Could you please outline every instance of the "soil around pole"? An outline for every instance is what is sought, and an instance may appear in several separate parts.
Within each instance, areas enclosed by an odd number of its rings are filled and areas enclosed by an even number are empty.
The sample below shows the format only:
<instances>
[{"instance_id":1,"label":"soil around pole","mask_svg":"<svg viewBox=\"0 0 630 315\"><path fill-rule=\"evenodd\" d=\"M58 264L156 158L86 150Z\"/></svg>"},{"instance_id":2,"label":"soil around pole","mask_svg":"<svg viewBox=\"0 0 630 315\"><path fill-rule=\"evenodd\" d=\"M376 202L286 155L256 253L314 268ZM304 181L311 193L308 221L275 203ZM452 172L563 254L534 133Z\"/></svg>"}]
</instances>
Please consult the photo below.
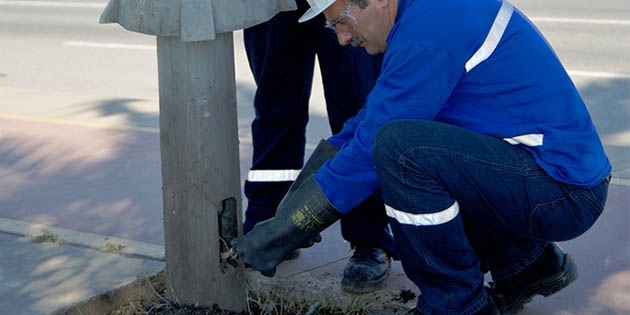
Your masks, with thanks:
<instances>
[{"instance_id":1,"label":"soil around pole","mask_svg":"<svg viewBox=\"0 0 630 315\"><path fill-rule=\"evenodd\" d=\"M211 308L195 306L180 305L176 303L165 301L161 301L154 305L148 305L146 309L138 314L157 315L243 315L248 314L245 312L238 313L225 310L221 310L216 304Z\"/></svg>"},{"instance_id":2,"label":"soil around pole","mask_svg":"<svg viewBox=\"0 0 630 315\"><path fill-rule=\"evenodd\" d=\"M345 296L341 294L325 294L333 291L341 285L334 279L330 280L330 274L322 281L318 282L317 278L305 274L293 279L294 283L281 281L260 276L253 272L248 273L248 301L247 309L240 313L221 309L216 305L209 307L194 305L182 305L170 299L167 292L164 270L156 275L146 279L137 281L133 287L125 292L126 298L109 299L119 301L109 310L97 314L116 315L138 315L142 314L157 315L229 315L252 314L277 314L292 315L296 314L321 315L381 315L404 314L415 306L414 300L416 296L411 290L403 290L395 292L386 290L370 294L355 296ZM69 314L86 314L86 312L74 312Z\"/></svg>"}]
</instances>

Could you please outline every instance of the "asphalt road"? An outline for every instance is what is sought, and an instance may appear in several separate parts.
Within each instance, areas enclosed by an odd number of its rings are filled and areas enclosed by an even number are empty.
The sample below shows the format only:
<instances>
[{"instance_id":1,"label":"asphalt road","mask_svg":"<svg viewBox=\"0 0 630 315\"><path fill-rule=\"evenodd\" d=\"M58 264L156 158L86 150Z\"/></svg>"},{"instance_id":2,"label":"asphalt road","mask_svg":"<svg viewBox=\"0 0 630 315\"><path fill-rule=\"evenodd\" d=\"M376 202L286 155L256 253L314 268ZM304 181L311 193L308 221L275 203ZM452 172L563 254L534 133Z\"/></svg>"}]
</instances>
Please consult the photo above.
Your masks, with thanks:
<instances>
[{"instance_id":1,"label":"asphalt road","mask_svg":"<svg viewBox=\"0 0 630 315\"><path fill-rule=\"evenodd\" d=\"M50 121L71 124L123 127L158 130L157 65L154 37L130 32L116 25L99 25L98 19L107 1L101 0L86 0L73 2L52 0L37 1L15 0L0 0L0 117L16 119ZM630 179L630 5L626 0L605 0L596 2L585 0L517 0L512 2L532 19L550 41L587 102L614 167L614 176ZM239 131L243 141L249 141L249 124L253 116L252 101L255 86L247 65L242 44L242 32L235 32L235 47L239 116ZM312 107L308 138L311 145L329 134L326 120L321 82L317 76L311 100Z\"/></svg>"}]
</instances>

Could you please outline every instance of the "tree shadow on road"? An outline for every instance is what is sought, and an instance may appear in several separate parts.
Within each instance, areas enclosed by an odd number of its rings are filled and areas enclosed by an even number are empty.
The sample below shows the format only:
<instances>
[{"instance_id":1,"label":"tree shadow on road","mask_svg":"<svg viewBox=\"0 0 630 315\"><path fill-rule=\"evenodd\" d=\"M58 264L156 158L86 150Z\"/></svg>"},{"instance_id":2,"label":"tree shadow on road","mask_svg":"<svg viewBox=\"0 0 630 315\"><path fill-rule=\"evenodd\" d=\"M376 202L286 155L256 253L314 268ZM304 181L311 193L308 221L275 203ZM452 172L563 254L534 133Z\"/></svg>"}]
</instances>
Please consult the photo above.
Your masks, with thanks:
<instances>
[{"instance_id":1,"label":"tree shadow on road","mask_svg":"<svg viewBox=\"0 0 630 315\"><path fill-rule=\"evenodd\" d=\"M78 104L70 106L70 116L80 115L92 113L99 119L108 118L118 118L124 126L139 127L158 128L159 124L158 105L156 101L150 112L145 108L146 111L140 111L138 107L133 103L142 103L151 102L149 100L130 98L114 98Z\"/></svg>"},{"instance_id":2,"label":"tree shadow on road","mask_svg":"<svg viewBox=\"0 0 630 315\"><path fill-rule=\"evenodd\" d=\"M45 123L4 120L2 124L5 131L0 134L0 184L3 188L0 193L0 217L56 226L76 230L159 244L163 243L162 211L159 137L157 133L140 132Z\"/></svg>"},{"instance_id":3,"label":"tree shadow on road","mask_svg":"<svg viewBox=\"0 0 630 315\"><path fill-rule=\"evenodd\" d=\"M0 131L0 188L0 217L26 221L156 244L163 244L164 238L162 215L162 195L160 149L158 126L159 116L157 112L139 112L133 103L147 101L130 98L115 98L70 106L74 115L97 113L97 118L118 117L121 123L116 124L117 128L94 128L81 125L3 120ZM253 101L254 86L239 85L238 91L239 109L239 121L248 131L253 115ZM241 140L241 183L251 163L251 142ZM119 130L120 126L133 128ZM136 127L150 127L140 130Z\"/></svg>"}]
</instances>

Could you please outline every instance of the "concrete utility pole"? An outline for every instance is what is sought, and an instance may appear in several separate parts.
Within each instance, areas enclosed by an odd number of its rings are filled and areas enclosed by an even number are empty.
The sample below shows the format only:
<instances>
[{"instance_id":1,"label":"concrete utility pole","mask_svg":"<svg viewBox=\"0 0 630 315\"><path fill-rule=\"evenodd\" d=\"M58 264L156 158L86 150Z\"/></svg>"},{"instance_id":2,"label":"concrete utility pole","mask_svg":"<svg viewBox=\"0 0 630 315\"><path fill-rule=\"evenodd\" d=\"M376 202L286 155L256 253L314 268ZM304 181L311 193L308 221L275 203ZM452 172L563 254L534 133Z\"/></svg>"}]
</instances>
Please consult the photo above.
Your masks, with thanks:
<instances>
[{"instance_id":1,"label":"concrete utility pole","mask_svg":"<svg viewBox=\"0 0 630 315\"><path fill-rule=\"evenodd\" d=\"M160 112L160 127L167 278L171 296L182 304L216 305L223 309L239 312L246 309L246 291L242 266L235 268L221 259L221 253L227 251L227 245L241 230L242 219L233 44L232 31L264 22L280 11L297 9L293 0L110 0L101 17L100 23L118 23L128 30L157 36Z\"/></svg>"}]
</instances>

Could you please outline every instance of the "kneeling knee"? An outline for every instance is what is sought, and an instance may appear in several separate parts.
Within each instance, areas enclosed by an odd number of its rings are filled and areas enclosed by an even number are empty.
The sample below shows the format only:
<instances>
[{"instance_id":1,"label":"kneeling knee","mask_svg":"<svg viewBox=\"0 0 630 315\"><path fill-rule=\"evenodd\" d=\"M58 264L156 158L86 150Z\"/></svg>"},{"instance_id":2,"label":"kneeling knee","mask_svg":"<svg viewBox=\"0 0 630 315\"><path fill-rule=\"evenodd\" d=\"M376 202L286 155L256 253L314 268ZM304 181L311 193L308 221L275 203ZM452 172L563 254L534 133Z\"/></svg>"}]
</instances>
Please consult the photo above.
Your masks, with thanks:
<instances>
[{"instance_id":1,"label":"kneeling knee","mask_svg":"<svg viewBox=\"0 0 630 315\"><path fill-rule=\"evenodd\" d=\"M408 123L406 120L399 120L386 123L376 132L372 153L372 157L375 164L383 163L386 161L391 161L393 157L398 155L398 151L399 146L397 142L406 134L405 130Z\"/></svg>"}]
</instances>

